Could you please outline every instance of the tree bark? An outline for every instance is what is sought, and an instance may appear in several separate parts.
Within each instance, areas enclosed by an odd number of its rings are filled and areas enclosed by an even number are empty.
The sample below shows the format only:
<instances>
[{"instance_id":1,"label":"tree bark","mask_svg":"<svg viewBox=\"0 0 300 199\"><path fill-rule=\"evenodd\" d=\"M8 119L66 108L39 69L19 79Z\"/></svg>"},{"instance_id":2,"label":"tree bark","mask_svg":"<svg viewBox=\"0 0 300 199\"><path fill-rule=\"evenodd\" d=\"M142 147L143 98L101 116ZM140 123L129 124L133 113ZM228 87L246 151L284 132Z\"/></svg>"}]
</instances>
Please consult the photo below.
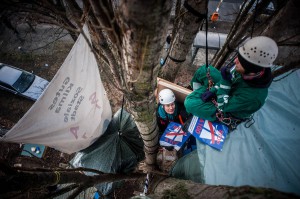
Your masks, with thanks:
<instances>
[{"instance_id":1,"label":"tree bark","mask_svg":"<svg viewBox=\"0 0 300 199\"><path fill-rule=\"evenodd\" d=\"M172 35L172 43L166 63L163 67L161 77L169 81L174 82L177 74L182 64L185 64L186 57L193 43L195 37L202 23L206 16L207 0L186 0L182 9L179 16L180 20L177 28L176 35ZM195 10L193 11L190 10Z\"/></svg>"},{"instance_id":2,"label":"tree bark","mask_svg":"<svg viewBox=\"0 0 300 199\"><path fill-rule=\"evenodd\" d=\"M135 173L127 175L123 174L104 174L92 176L88 176L82 173L71 171L59 171L39 172L35 171L29 172L20 172L20 171L15 174L9 176L1 176L0 178L2 183L0 191L0 195L5 194L10 192L21 191L25 191L31 189L52 186L58 184L63 184L74 183L80 185L84 185L85 189L86 188L102 183L107 182L113 182L123 180L137 179L138 178L145 177L145 174L139 173Z\"/></svg>"},{"instance_id":3,"label":"tree bark","mask_svg":"<svg viewBox=\"0 0 300 199\"><path fill-rule=\"evenodd\" d=\"M299 58L300 50L300 22L299 17L300 1L294 0L289 0L283 9L281 9L277 16L270 21L269 26L264 29L261 35L267 36L273 39L277 42L279 49L278 56L275 61L276 65L284 66L282 68L273 72L274 77L278 76L284 73L299 67L300 57Z\"/></svg>"},{"instance_id":4,"label":"tree bark","mask_svg":"<svg viewBox=\"0 0 300 199\"><path fill-rule=\"evenodd\" d=\"M209 185L197 183L191 182L193 181L182 180L174 178L167 178L161 181L157 184L155 184L155 188L149 196L152 199L175 198L182 198L197 199L199 198L204 199L208 199L212 198L217 199L252 198L278 198L283 199L296 198L300 198L295 195L278 191L273 189L261 188L252 187L248 186L235 187L231 186L224 186Z\"/></svg>"},{"instance_id":5,"label":"tree bark","mask_svg":"<svg viewBox=\"0 0 300 199\"><path fill-rule=\"evenodd\" d=\"M129 0L120 2L120 22L124 36L122 42L122 69L124 73L124 77L126 82L124 86L126 89L125 96L129 110L133 115L137 126L144 142L144 148L146 157L145 162L150 165L155 164L158 145L158 131L156 121L156 103L154 94L154 90L156 86L156 78L158 74L159 64L158 66L159 55L162 49L164 39L161 35L166 35L167 27L169 20L172 1L154 1L156 0L143 1Z\"/></svg>"}]
</instances>

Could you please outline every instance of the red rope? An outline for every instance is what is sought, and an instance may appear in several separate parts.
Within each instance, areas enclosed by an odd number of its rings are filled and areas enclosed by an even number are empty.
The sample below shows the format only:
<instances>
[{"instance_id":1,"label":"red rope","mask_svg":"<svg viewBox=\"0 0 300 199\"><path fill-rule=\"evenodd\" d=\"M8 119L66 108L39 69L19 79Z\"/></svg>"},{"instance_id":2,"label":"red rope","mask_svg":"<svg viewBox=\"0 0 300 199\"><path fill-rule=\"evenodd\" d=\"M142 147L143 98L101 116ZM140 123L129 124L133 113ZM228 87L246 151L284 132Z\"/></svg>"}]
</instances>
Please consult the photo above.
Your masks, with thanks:
<instances>
[{"instance_id":1,"label":"red rope","mask_svg":"<svg viewBox=\"0 0 300 199\"><path fill-rule=\"evenodd\" d=\"M213 103L217 110L216 117L219 121L227 125L230 125L231 124L231 120L230 116L229 118L224 118L223 112L218 108L218 104L216 100L214 99L212 99L211 102ZM212 78L210 74L210 69L211 68L207 67L207 71L206 75L208 79L208 90L210 90L214 85L213 79Z\"/></svg>"}]
</instances>

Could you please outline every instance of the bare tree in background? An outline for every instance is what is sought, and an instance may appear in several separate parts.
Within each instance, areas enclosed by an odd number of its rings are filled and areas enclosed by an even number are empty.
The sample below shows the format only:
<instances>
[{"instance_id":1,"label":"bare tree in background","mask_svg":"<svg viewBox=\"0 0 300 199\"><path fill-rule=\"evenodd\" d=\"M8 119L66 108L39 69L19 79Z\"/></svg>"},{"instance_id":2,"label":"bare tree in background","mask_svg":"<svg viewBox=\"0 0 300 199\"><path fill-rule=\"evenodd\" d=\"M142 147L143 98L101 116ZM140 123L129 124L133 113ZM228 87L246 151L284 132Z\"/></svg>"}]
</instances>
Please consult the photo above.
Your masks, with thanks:
<instances>
[{"instance_id":1,"label":"bare tree in background","mask_svg":"<svg viewBox=\"0 0 300 199\"><path fill-rule=\"evenodd\" d=\"M274 12L270 15L266 16L264 12L269 3L274 1L268 0L262 0L256 6L253 1L249 1L242 9L230 31L224 45L215 56L212 63L215 67L219 68L223 65L230 55L247 37L261 35L270 37L276 41L279 47L279 52L278 57L275 61L275 64L283 67L273 71L273 78L289 71L294 70L300 67L300 60L299 41L300 29L299 18L296 14L300 7L299 1L293 0L288 1L280 0L275 1L276 5ZM253 7L252 11L250 13L250 7ZM261 23L256 23L258 19Z\"/></svg>"}]
</instances>

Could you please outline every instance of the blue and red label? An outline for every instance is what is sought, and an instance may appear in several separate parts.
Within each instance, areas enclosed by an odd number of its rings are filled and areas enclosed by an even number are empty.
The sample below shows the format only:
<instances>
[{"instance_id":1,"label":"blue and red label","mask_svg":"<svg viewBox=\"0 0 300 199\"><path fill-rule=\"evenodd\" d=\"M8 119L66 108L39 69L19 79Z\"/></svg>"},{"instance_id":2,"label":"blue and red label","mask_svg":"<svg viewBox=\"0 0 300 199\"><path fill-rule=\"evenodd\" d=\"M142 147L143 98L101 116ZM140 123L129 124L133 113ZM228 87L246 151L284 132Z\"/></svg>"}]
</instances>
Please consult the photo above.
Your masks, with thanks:
<instances>
[{"instance_id":1,"label":"blue and red label","mask_svg":"<svg viewBox=\"0 0 300 199\"><path fill-rule=\"evenodd\" d=\"M191 134L183 131L182 129L182 125L175 122L170 122L160 139L160 145L163 146L172 146L178 151L183 145L187 140Z\"/></svg>"},{"instance_id":2,"label":"blue and red label","mask_svg":"<svg viewBox=\"0 0 300 199\"><path fill-rule=\"evenodd\" d=\"M202 142L216 149L221 151L226 137L228 133L228 128L226 125L216 122L211 122L207 120L202 119L194 115L189 126L188 131L191 134L197 139Z\"/></svg>"}]
</instances>

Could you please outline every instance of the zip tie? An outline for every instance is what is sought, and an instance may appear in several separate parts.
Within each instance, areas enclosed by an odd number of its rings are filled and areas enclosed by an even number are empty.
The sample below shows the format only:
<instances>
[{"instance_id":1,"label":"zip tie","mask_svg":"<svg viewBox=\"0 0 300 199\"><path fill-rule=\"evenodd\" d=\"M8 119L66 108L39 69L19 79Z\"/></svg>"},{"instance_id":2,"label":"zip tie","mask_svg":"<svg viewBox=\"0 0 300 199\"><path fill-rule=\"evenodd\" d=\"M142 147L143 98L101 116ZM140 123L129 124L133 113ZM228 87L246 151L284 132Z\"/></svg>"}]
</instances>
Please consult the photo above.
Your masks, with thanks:
<instances>
[{"instance_id":1,"label":"zip tie","mask_svg":"<svg viewBox=\"0 0 300 199\"><path fill-rule=\"evenodd\" d=\"M57 185L60 180L60 173L58 171L54 171L54 172L56 175L56 180L54 184L56 185L56 183Z\"/></svg>"}]
</instances>

